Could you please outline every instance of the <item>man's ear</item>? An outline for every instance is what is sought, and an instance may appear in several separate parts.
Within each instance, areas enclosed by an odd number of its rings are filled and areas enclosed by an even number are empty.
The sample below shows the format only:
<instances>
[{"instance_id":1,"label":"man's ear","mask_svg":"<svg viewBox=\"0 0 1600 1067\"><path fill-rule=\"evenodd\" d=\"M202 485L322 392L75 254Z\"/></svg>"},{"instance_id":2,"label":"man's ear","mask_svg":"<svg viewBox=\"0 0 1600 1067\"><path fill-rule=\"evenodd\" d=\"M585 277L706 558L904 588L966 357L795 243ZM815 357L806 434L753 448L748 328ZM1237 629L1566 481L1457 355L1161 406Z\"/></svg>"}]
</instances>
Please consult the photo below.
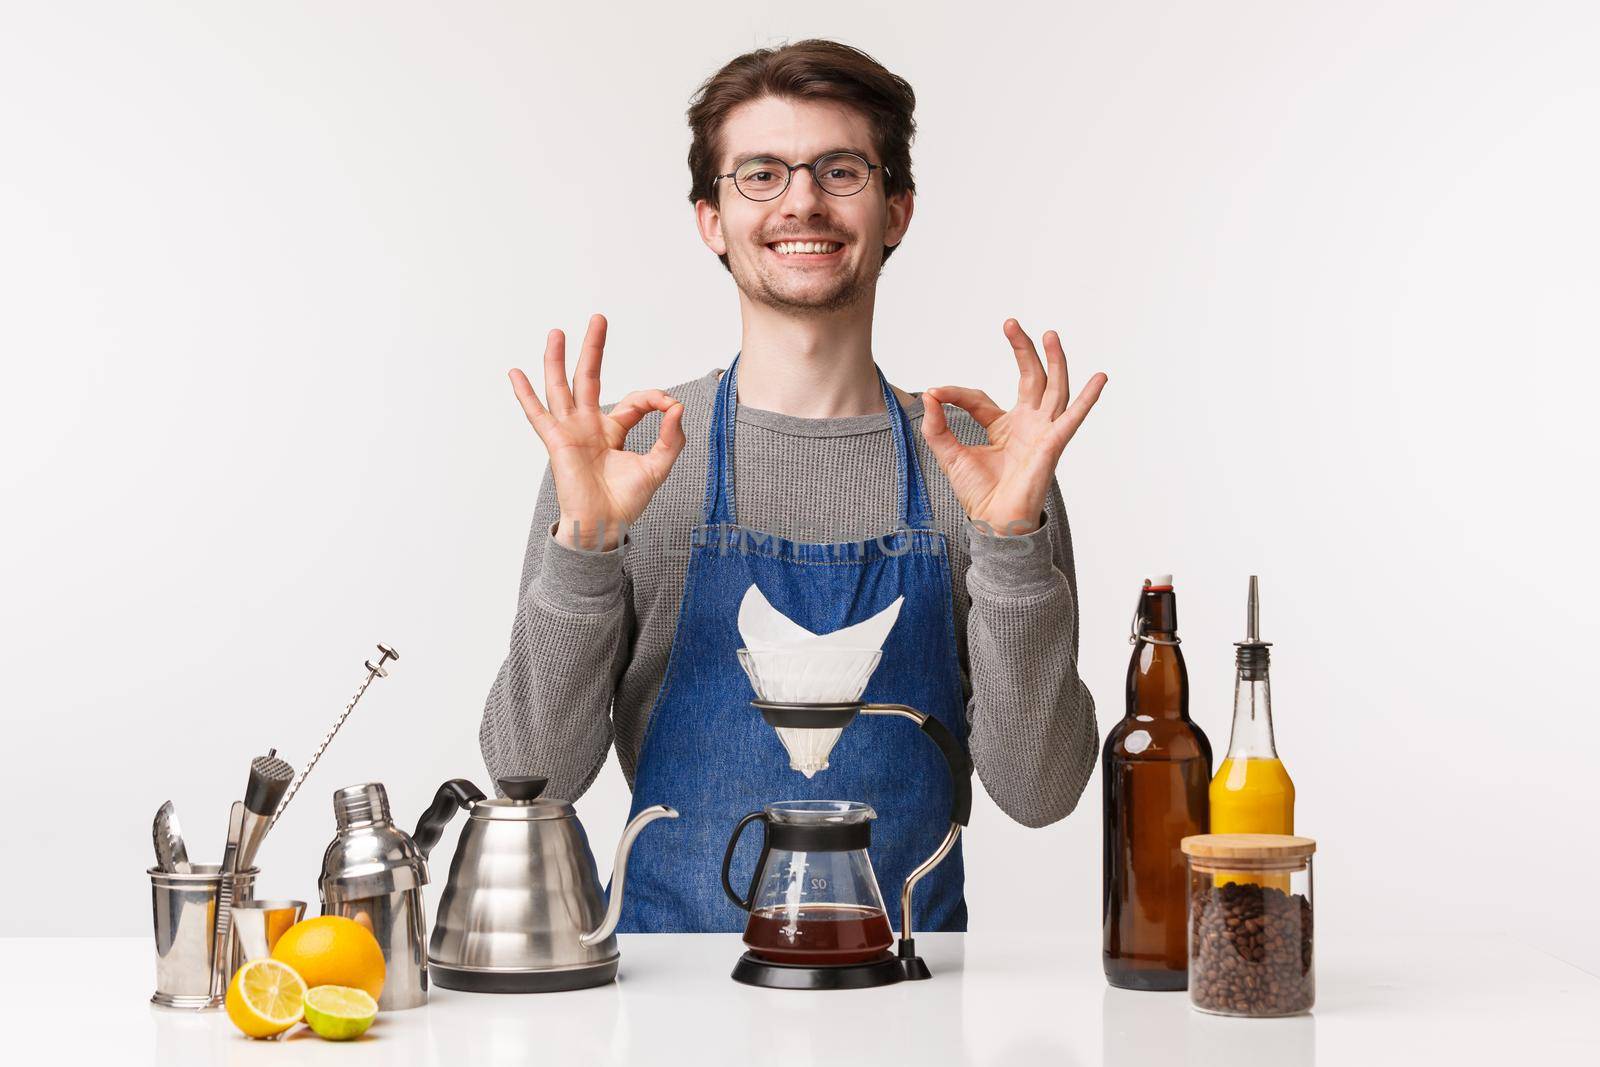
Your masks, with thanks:
<instances>
[{"instance_id":1,"label":"man's ear","mask_svg":"<svg viewBox=\"0 0 1600 1067\"><path fill-rule=\"evenodd\" d=\"M883 243L887 246L894 247L901 242L909 227L914 209L914 194L909 191L901 191L886 199L886 226Z\"/></svg>"},{"instance_id":2,"label":"man's ear","mask_svg":"<svg viewBox=\"0 0 1600 1067\"><path fill-rule=\"evenodd\" d=\"M727 246L721 227L720 211L709 201L702 198L695 201L696 222L702 241L719 257L727 254Z\"/></svg>"}]
</instances>

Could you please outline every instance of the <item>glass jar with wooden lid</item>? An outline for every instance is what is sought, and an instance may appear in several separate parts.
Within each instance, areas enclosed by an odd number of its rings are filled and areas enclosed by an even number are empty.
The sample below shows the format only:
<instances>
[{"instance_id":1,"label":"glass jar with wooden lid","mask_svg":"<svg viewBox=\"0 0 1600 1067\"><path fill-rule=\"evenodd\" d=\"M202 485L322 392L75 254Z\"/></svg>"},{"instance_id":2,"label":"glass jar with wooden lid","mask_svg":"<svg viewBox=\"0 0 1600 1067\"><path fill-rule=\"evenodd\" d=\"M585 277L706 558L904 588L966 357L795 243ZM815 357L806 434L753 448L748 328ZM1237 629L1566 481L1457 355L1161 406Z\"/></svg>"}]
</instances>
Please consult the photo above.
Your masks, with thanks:
<instances>
[{"instance_id":1,"label":"glass jar with wooden lid","mask_svg":"<svg viewBox=\"0 0 1600 1067\"><path fill-rule=\"evenodd\" d=\"M1181 844L1188 866L1188 991L1193 1008L1216 1014L1257 1017L1292 1015L1310 1010L1314 1001L1312 856L1317 845L1311 838L1273 834L1210 834L1185 837Z\"/></svg>"}]
</instances>

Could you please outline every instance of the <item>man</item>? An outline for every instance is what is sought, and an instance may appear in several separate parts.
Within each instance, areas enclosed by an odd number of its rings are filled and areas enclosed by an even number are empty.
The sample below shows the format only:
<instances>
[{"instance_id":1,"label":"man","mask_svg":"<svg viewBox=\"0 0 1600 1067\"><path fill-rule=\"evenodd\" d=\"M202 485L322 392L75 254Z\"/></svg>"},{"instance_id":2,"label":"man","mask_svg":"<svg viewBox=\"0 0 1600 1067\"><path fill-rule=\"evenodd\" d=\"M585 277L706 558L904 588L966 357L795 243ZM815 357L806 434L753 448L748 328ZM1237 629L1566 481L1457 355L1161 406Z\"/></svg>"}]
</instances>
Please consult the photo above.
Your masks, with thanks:
<instances>
[{"instance_id":1,"label":"man","mask_svg":"<svg viewBox=\"0 0 1600 1067\"><path fill-rule=\"evenodd\" d=\"M743 336L735 360L670 390L637 390L606 410L599 406L606 320L592 317L570 386L561 330L547 337L543 403L521 370L510 372L516 395L550 455L528 542L510 650L487 700L479 737L490 773L547 775L549 795L576 799L596 777L614 741L637 811L656 802L676 806L683 818L640 837L630 862L621 930L739 930L747 918L721 890L721 857L734 823L771 800L818 797L864 801L878 812L870 851L896 925L899 882L937 847L948 826L951 786L939 751L903 720L868 719L846 731L828 769L809 780L792 771L772 731L748 703L753 694L736 658L738 605L752 584L780 611L816 634L864 620L904 598L864 699L907 704L937 718L968 746L979 777L1002 811L1034 827L1070 813L1093 770L1098 738L1092 699L1077 673L1078 611L1070 533L1053 470L1106 382L1097 373L1071 403L1060 338L1047 331L1044 362L1015 319L1003 324L1020 374L1016 402L1008 411L978 390L945 385L916 395L890 387L875 365L870 338L877 276L908 230L915 202L908 147L914 131L912 87L861 52L835 42L811 40L737 57L703 84L690 109L692 199L701 238L731 272L739 294ZM917 887L915 922L920 929L965 930L960 846ZM734 879L751 877L754 834L741 844Z\"/></svg>"}]
</instances>

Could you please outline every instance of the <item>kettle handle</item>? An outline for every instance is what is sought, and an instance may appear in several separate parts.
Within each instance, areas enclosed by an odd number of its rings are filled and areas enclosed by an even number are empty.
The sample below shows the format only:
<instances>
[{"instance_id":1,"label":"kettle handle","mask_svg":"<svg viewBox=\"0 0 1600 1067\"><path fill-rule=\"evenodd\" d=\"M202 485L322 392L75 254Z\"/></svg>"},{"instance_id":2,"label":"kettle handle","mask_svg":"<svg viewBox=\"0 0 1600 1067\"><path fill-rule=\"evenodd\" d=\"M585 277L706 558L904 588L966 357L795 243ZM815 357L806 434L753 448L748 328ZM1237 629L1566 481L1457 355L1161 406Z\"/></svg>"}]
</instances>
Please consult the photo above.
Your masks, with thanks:
<instances>
[{"instance_id":1,"label":"kettle handle","mask_svg":"<svg viewBox=\"0 0 1600 1067\"><path fill-rule=\"evenodd\" d=\"M770 852L769 819L765 811L755 811L743 817L735 827L728 843L721 870L721 880L725 893L734 904L746 912L751 910L761 874ZM752 876L748 895L743 899L735 892L730 883L730 867L736 847L744 829L752 822L758 820L763 823L763 843Z\"/></svg>"},{"instance_id":2,"label":"kettle handle","mask_svg":"<svg viewBox=\"0 0 1600 1067\"><path fill-rule=\"evenodd\" d=\"M442 784L437 791L433 801L421 818L412 837L425 859L440 839L444 830L457 810L466 810L477 802L485 799L485 794L467 779L453 779Z\"/></svg>"}]
</instances>

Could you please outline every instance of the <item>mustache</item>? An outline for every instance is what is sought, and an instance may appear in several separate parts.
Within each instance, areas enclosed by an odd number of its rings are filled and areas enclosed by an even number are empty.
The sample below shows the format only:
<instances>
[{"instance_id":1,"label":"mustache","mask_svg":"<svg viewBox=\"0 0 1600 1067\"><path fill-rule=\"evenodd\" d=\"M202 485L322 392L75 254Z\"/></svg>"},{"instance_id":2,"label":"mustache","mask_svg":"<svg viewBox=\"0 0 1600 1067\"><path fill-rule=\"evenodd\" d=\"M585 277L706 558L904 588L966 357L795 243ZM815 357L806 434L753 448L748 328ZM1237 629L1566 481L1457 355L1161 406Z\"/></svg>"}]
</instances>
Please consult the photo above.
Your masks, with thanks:
<instances>
[{"instance_id":1,"label":"mustache","mask_svg":"<svg viewBox=\"0 0 1600 1067\"><path fill-rule=\"evenodd\" d=\"M764 245L782 241L805 240L821 240L844 244L850 241L850 237L837 235L828 235L820 237L803 234L793 234L791 235L771 235L761 238L758 243Z\"/></svg>"}]
</instances>

